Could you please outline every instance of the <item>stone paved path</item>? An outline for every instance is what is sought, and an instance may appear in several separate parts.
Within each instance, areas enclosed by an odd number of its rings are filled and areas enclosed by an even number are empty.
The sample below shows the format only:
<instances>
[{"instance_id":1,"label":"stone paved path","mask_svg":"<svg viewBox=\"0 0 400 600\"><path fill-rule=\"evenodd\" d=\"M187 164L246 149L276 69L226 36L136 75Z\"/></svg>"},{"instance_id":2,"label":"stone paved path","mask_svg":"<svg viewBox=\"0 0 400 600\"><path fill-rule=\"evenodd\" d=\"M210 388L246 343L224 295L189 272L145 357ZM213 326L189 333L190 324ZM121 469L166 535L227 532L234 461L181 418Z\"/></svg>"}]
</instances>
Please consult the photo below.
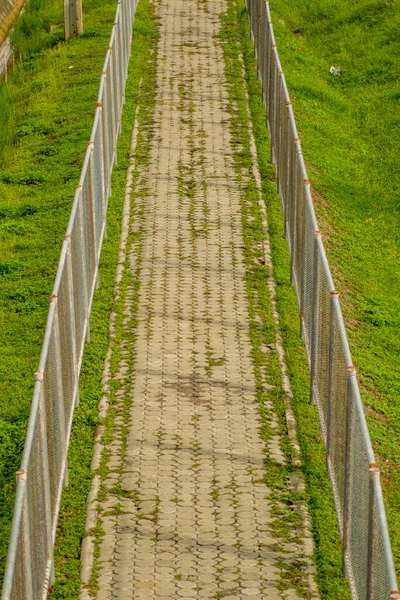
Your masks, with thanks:
<instances>
[{"instance_id":1,"label":"stone paved path","mask_svg":"<svg viewBox=\"0 0 400 600\"><path fill-rule=\"evenodd\" d=\"M123 343L117 397L122 406L130 406L116 418L114 436L108 449L108 473L99 513L104 531L98 561L98 600L125 599L234 598L299 599L289 581L287 591L280 591L282 555L272 534L268 489L263 481L265 448L259 434L260 424L251 353L241 222L240 193L231 146L227 89L223 51L216 37L220 28L220 14L226 10L226 0L160 0L158 7L160 19L156 101L149 164L140 168L140 184L147 192L137 200L131 233L143 226L143 244L133 248L130 257L132 280L128 287L124 321L126 330L132 316L134 280L139 272L140 284L135 340L127 330Z\"/></svg>"}]
</instances>

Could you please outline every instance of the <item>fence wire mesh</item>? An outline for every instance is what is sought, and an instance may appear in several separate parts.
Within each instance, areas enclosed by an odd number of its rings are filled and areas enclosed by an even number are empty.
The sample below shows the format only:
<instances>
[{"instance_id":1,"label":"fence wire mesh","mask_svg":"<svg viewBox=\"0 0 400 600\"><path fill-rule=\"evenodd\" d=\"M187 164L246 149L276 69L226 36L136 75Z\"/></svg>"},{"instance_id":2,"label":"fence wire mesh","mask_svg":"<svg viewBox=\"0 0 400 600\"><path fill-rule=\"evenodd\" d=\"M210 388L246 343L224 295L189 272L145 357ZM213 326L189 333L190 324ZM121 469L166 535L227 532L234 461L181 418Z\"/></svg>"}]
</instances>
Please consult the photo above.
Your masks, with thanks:
<instances>
[{"instance_id":1,"label":"fence wire mesh","mask_svg":"<svg viewBox=\"0 0 400 600\"><path fill-rule=\"evenodd\" d=\"M132 26L138 0L121 0L118 4L111 37L103 69L93 128L63 245L52 295L38 370L35 376L35 387L21 467L17 474L17 492L2 595L2 600L41 600L46 598L49 585L53 580L53 552L62 490L67 480L67 455L74 408L79 400L78 382L85 341L89 336L89 318L94 291L97 285L99 259L106 226L107 205L110 194L110 179L116 156L116 144L119 133L131 45ZM9 10L9 2L0 0L0 18L3 5Z\"/></svg>"},{"instance_id":2,"label":"fence wire mesh","mask_svg":"<svg viewBox=\"0 0 400 600\"><path fill-rule=\"evenodd\" d=\"M14 6L15 2L15 0L0 0L0 22L7 16Z\"/></svg>"},{"instance_id":3,"label":"fence wire mesh","mask_svg":"<svg viewBox=\"0 0 400 600\"><path fill-rule=\"evenodd\" d=\"M0 78L6 78L9 67L12 64L13 56L12 48L9 36L2 45L0 43ZM1 22L1 16L0 19Z\"/></svg>"},{"instance_id":4,"label":"fence wire mesh","mask_svg":"<svg viewBox=\"0 0 400 600\"><path fill-rule=\"evenodd\" d=\"M277 171L277 185L282 201L285 223L285 231L291 255L291 277L296 289L300 313L301 331L304 339L310 370L312 401L316 403L327 452L327 468L332 484L343 548L343 567L349 581L352 597L356 600L379 600L400 598L398 591L379 476L367 427L355 371L353 367L338 295L335 290L314 210L310 188L291 103L275 40L268 0L246 0L247 10L262 88L271 145L271 158Z\"/></svg>"},{"instance_id":5,"label":"fence wire mesh","mask_svg":"<svg viewBox=\"0 0 400 600\"><path fill-rule=\"evenodd\" d=\"M0 78L6 78L9 67L13 60L13 53L10 38L6 32L8 31L8 27L6 24L7 19L14 8L17 0L0 0Z\"/></svg>"}]
</instances>

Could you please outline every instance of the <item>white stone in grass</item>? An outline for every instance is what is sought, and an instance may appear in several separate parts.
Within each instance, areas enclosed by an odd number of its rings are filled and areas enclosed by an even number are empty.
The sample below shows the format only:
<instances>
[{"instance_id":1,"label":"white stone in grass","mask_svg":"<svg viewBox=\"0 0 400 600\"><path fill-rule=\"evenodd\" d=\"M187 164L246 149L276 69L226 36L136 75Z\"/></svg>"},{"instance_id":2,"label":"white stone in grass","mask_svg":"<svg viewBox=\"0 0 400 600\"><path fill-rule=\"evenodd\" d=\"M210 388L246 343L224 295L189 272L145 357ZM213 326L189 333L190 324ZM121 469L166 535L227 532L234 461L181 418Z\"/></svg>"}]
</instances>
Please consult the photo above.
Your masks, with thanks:
<instances>
[{"instance_id":1,"label":"white stone in grass","mask_svg":"<svg viewBox=\"0 0 400 600\"><path fill-rule=\"evenodd\" d=\"M340 72L340 67L331 66L330 71L331 74L336 76L340 74L341 70Z\"/></svg>"}]
</instances>

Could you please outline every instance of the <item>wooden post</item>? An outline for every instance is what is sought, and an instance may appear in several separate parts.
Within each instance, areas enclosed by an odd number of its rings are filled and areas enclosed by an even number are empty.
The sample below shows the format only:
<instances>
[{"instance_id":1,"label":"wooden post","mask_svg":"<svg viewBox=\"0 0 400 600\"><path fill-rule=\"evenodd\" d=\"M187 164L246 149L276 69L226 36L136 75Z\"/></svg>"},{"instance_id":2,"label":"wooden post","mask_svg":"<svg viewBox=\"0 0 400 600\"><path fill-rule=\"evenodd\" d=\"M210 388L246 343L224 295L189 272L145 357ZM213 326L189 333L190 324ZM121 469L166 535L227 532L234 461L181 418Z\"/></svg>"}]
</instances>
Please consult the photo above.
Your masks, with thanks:
<instances>
[{"instance_id":1,"label":"wooden post","mask_svg":"<svg viewBox=\"0 0 400 600\"><path fill-rule=\"evenodd\" d=\"M83 33L82 3L82 0L64 0L64 7L65 29L65 39L67 40L72 37L79 35Z\"/></svg>"}]
</instances>

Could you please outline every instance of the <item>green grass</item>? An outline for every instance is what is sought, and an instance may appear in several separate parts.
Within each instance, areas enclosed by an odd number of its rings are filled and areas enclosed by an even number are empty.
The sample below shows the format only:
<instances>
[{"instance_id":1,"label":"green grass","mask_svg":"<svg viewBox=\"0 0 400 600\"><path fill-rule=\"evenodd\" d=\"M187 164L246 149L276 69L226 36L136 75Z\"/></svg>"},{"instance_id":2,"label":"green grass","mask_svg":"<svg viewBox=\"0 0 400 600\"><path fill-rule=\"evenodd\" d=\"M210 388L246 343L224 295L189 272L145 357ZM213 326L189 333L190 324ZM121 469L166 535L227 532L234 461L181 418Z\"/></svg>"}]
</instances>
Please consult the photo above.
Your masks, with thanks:
<instances>
[{"instance_id":1,"label":"green grass","mask_svg":"<svg viewBox=\"0 0 400 600\"><path fill-rule=\"evenodd\" d=\"M37 367L47 313L49 296L53 285L60 250L93 121L101 71L116 10L116 0L87 0L84 4L85 34L66 43L62 41L62 28L50 33L50 25L62 25L62 4L57 0L32 0L14 32L14 41L24 60L17 66L6 84L0 83L0 285L0 327L3 335L0 366L0 586L5 563L15 492L14 473L19 467L33 390L33 374ZM100 287L93 304L92 338L84 360L82 382L82 403L76 414L70 457L70 487L64 497L56 567L64 582L57 585L54 598L75 598L79 576L79 551L82 532L83 507L90 484L89 467L94 429L96 422L101 372L107 344L107 331L116 262L123 186L128 162L129 144L139 78L144 71L154 31L147 2L139 8L135 25L135 41L125 109L125 129L120 144L118 165L115 170L113 197L110 201L108 236L103 252ZM62 555L71 557L64 569Z\"/></svg>"},{"instance_id":2,"label":"green grass","mask_svg":"<svg viewBox=\"0 0 400 600\"><path fill-rule=\"evenodd\" d=\"M352 351L359 378L370 431L381 472L395 561L400 569L400 444L400 256L400 171L399 167L400 139L398 132L400 109L399 63L400 59L400 5L392 0L318 0L314 2L271 0L270 4L279 52L290 90L313 190L319 220L337 288L340 293ZM330 66L340 66L341 74L335 77L329 73Z\"/></svg>"}]
</instances>

